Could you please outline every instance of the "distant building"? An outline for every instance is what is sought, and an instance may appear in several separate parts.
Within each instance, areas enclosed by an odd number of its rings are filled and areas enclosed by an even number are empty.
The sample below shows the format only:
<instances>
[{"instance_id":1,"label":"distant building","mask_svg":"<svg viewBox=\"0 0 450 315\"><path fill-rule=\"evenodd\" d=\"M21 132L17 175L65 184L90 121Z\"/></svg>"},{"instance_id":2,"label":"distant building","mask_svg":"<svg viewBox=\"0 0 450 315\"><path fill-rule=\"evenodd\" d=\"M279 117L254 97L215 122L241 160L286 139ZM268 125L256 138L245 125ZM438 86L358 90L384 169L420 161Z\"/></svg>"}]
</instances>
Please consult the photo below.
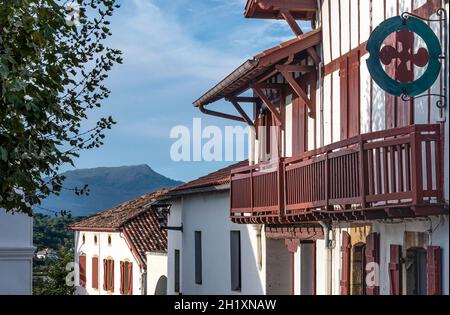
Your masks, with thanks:
<instances>
[{"instance_id":1,"label":"distant building","mask_svg":"<svg viewBox=\"0 0 450 315\"><path fill-rule=\"evenodd\" d=\"M136 199L100 213L88 217L67 227L75 232L75 276L76 294L81 295L142 295L147 294L147 278L151 275L151 279L163 276L167 263L166 259L160 259L150 260L152 265L147 262L147 255L154 253L165 253L167 249L167 236L165 231L160 229L155 213L150 208L150 203L157 197L165 193L165 189L156 192L144 195ZM157 274L158 270L162 271L161 275Z\"/></svg>"},{"instance_id":2,"label":"distant building","mask_svg":"<svg viewBox=\"0 0 450 315\"><path fill-rule=\"evenodd\" d=\"M23 214L17 214L7 213L4 209L0 209L0 295L28 295L32 294L32 276L33 256L35 249L33 246L33 219L27 215Z\"/></svg>"},{"instance_id":3,"label":"distant building","mask_svg":"<svg viewBox=\"0 0 450 315\"><path fill-rule=\"evenodd\" d=\"M37 251L35 255L37 259L43 260L46 259L57 259L58 257L58 256L55 250L51 248L45 248L45 249L38 251Z\"/></svg>"}]
</instances>

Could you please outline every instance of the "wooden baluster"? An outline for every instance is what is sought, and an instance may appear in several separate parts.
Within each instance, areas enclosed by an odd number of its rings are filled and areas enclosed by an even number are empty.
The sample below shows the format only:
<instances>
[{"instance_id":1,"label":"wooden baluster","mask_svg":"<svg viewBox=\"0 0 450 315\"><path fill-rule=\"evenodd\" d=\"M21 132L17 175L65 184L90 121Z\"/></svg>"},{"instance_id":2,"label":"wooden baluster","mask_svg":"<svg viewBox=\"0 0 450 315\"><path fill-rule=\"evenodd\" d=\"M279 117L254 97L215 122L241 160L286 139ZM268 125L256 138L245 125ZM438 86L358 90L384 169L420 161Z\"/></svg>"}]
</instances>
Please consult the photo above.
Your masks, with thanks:
<instances>
[{"instance_id":1,"label":"wooden baluster","mask_svg":"<svg viewBox=\"0 0 450 315\"><path fill-rule=\"evenodd\" d=\"M400 144L398 145L397 146L397 180L398 192L403 192L403 152L402 145Z\"/></svg>"},{"instance_id":2,"label":"wooden baluster","mask_svg":"<svg viewBox=\"0 0 450 315\"><path fill-rule=\"evenodd\" d=\"M423 184L422 161L422 145L421 140L417 132L413 132L411 151L412 176L412 184L413 204L423 204Z\"/></svg>"},{"instance_id":3,"label":"wooden baluster","mask_svg":"<svg viewBox=\"0 0 450 315\"><path fill-rule=\"evenodd\" d=\"M425 149L426 167L427 187L427 191L430 192L433 190L433 185L432 170L431 147L431 143L430 141L426 141L425 144Z\"/></svg>"},{"instance_id":4,"label":"wooden baluster","mask_svg":"<svg viewBox=\"0 0 450 315\"><path fill-rule=\"evenodd\" d=\"M365 158L364 143L362 139L363 138L360 138L359 145L359 190L361 201L361 206L363 209L366 208L366 181L367 177L366 174L366 167Z\"/></svg>"}]
</instances>

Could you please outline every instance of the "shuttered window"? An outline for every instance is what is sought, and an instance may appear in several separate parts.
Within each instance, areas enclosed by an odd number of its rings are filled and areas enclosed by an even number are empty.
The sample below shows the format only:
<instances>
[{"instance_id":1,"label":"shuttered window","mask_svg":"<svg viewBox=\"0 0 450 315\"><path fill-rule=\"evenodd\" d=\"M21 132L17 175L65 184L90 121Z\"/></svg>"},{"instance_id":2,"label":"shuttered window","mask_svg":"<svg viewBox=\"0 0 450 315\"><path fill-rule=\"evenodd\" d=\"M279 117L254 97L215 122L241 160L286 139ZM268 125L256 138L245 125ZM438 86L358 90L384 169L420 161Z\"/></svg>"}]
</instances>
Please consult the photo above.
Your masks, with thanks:
<instances>
[{"instance_id":1,"label":"shuttered window","mask_svg":"<svg viewBox=\"0 0 450 315\"><path fill-rule=\"evenodd\" d=\"M241 279L241 248L240 231L230 231L230 245L231 279L231 290L236 291L240 291L242 286Z\"/></svg>"},{"instance_id":2,"label":"shuttered window","mask_svg":"<svg viewBox=\"0 0 450 315\"><path fill-rule=\"evenodd\" d=\"M198 284L202 284L202 236L201 231L195 231L195 283Z\"/></svg>"},{"instance_id":3,"label":"shuttered window","mask_svg":"<svg viewBox=\"0 0 450 315\"><path fill-rule=\"evenodd\" d=\"M80 286L85 287L86 285L86 257L85 255L81 255L80 257L79 255L79 282Z\"/></svg>"},{"instance_id":4,"label":"shuttered window","mask_svg":"<svg viewBox=\"0 0 450 315\"><path fill-rule=\"evenodd\" d=\"M427 263L428 295L442 295L442 249L438 246L428 246L427 251Z\"/></svg>"},{"instance_id":5,"label":"shuttered window","mask_svg":"<svg viewBox=\"0 0 450 315\"><path fill-rule=\"evenodd\" d=\"M360 134L360 54L359 50L356 50L349 55L342 58L340 62L340 117L341 139L342 140L353 137Z\"/></svg>"},{"instance_id":6,"label":"shuttered window","mask_svg":"<svg viewBox=\"0 0 450 315\"><path fill-rule=\"evenodd\" d=\"M99 268L98 261L98 257L93 257L92 260L92 288L94 289L98 289L98 274Z\"/></svg>"},{"instance_id":7,"label":"shuttered window","mask_svg":"<svg viewBox=\"0 0 450 315\"><path fill-rule=\"evenodd\" d=\"M402 256L401 258L402 252L402 246L398 245L390 245L390 259L389 266L390 288L390 295L402 295Z\"/></svg>"},{"instance_id":8,"label":"shuttered window","mask_svg":"<svg viewBox=\"0 0 450 315\"><path fill-rule=\"evenodd\" d=\"M174 252L174 291L177 293L181 292L180 291L180 250L176 249Z\"/></svg>"},{"instance_id":9,"label":"shuttered window","mask_svg":"<svg viewBox=\"0 0 450 315\"><path fill-rule=\"evenodd\" d=\"M349 233L343 230L342 234L341 247L341 268L340 291L340 295L350 295L350 285L349 287L350 280L350 257L351 241Z\"/></svg>"},{"instance_id":10,"label":"shuttered window","mask_svg":"<svg viewBox=\"0 0 450 315\"><path fill-rule=\"evenodd\" d=\"M103 288L104 290L114 292L114 260L110 259L104 259L104 281Z\"/></svg>"},{"instance_id":11,"label":"shuttered window","mask_svg":"<svg viewBox=\"0 0 450 315\"><path fill-rule=\"evenodd\" d=\"M379 233L371 233L367 236L366 241L365 255L366 261L366 266L370 266L368 272L375 276L377 274L379 274L380 252L380 248ZM366 283L366 295L379 295L379 282L374 285L370 283ZM373 280L379 281L379 279L374 278Z\"/></svg>"},{"instance_id":12,"label":"shuttered window","mask_svg":"<svg viewBox=\"0 0 450 315\"><path fill-rule=\"evenodd\" d=\"M131 295L132 293L133 281L133 274L132 263L127 261L121 261L120 264L120 273L121 277L120 286L120 293L124 295Z\"/></svg>"}]
</instances>

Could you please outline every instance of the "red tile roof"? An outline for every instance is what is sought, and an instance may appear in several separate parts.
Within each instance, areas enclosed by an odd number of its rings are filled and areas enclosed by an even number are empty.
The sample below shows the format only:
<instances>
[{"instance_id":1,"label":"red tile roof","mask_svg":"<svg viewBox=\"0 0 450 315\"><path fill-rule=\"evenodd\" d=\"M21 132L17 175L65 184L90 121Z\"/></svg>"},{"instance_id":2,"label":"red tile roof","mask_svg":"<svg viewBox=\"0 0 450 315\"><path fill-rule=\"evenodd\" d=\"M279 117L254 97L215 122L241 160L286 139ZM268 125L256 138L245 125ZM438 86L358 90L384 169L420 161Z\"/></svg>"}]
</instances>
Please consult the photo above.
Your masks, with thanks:
<instances>
[{"instance_id":1,"label":"red tile roof","mask_svg":"<svg viewBox=\"0 0 450 315\"><path fill-rule=\"evenodd\" d=\"M156 251L167 252L167 234L166 230L160 229L158 220L156 214L151 210L150 205L154 201L168 192L167 188L155 192L144 195L136 199L129 201L110 209L85 218L68 226L68 229L77 230L122 231L127 239L138 258L144 267L146 264L146 252Z\"/></svg>"},{"instance_id":2,"label":"red tile roof","mask_svg":"<svg viewBox=\"0 0 450 315\"><path fill-rule=\"evenodd\" d=\"M177 187L170 190L167 194L169 197L171 193L178 193L190 190L222 185L230 183L231 170L237 168L249 165L248 164L248 159L229 166L209 174L187 183L181 185Z\"/></svg>"}]
</instances>

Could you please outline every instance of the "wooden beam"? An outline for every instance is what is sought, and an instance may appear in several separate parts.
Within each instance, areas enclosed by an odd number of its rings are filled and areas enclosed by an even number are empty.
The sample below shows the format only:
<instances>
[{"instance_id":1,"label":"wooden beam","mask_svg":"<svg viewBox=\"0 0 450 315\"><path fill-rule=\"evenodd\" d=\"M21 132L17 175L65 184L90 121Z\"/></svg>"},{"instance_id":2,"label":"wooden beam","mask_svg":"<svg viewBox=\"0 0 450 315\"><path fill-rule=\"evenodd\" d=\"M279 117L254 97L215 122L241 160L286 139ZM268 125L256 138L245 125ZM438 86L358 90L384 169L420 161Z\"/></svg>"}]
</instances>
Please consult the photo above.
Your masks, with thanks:
<instances>
[{"instance_id":1,"label":"wooden beam","mask_svg":"<svg viewBox=\"0 0 450 315\"><path fill-rule=\"evenodd\" d=\"M261 83L257 83L257 86L262 89L275 89L279 90L283 89L285 85L281 83L277 83L263 82L259 82Z\"/></svg>"},{"instance_id":2,"label":"wooden beam","mask_svg":"<svg viewBox=\"0 0 450 315\"><path fill-rule=\"evenodd\" d=\"M276 69L281 72L281 71L292 72L312 72L316 70L317 69L313 66L303 65L298 65L292 64L294 65L276 65Z\"/></svg>"},{"instance_id":3,"label":"wooden beam","mask_svg":"<svg viewBox=\"0 0 450 315\"><path fill-rule=\"evenodd\" d=\"M244 97L235 96L231 97L225 99L230 102L233 101L245 103L257 103L259 100L259 98L255 97Z\"/></svg>"},{"instance_id":4,"label":"wooden beam","mask_svg":"<svg viewBox=\"0 0 450 315\"><path fill-rule=\"evenodd\" d=\"M260 84L254 84L250 86L260 98L267 107L269 109L276 119L281 126L283 125L280 112L279 112L269 99L264 93L259 85Z\"/></svg>"},{"instance_id":5,"label":"wooden beam","mask_svg":"<svg viewBox=\"0 0 450 315\"><path fill-rule=\"evenodd\" d=\"M281 15L286 21L292 30L296 35L297 36L303 35L303 32L291 13L288 9L283 9L279 11ZM321 61L320 57L317 52L313 47L311 47L307 49L307 50L309 54L314 61L317 66Z\"/></svg>"},{"instance_id":6,"label":"wooden beam","mask_svg":"<svg viewBox=\"0 0 450 315\"><path fill-rule=\"evenodd\" d=\"M242 108L239 103L235 100L230 100L230 101L238 112L239 112L242 117L246 122L248 125L254 128L255 128L255 124L254 123Z\"/></svg>"},{"instance_id":7,"label":"wooden beam","mask_svg":"<svg viewBox=\"0 0 450 315\"><path fill-rule=\"evenodd\" d=\"M286 71L281 68L280 72L283 76L288 82L289 84L298 96L301 97L308 107L310 111L310 117L314 117L315 115L315 109L311 101L303 90L291 74L291 73Z\"/></svg>"}]
</instances>

